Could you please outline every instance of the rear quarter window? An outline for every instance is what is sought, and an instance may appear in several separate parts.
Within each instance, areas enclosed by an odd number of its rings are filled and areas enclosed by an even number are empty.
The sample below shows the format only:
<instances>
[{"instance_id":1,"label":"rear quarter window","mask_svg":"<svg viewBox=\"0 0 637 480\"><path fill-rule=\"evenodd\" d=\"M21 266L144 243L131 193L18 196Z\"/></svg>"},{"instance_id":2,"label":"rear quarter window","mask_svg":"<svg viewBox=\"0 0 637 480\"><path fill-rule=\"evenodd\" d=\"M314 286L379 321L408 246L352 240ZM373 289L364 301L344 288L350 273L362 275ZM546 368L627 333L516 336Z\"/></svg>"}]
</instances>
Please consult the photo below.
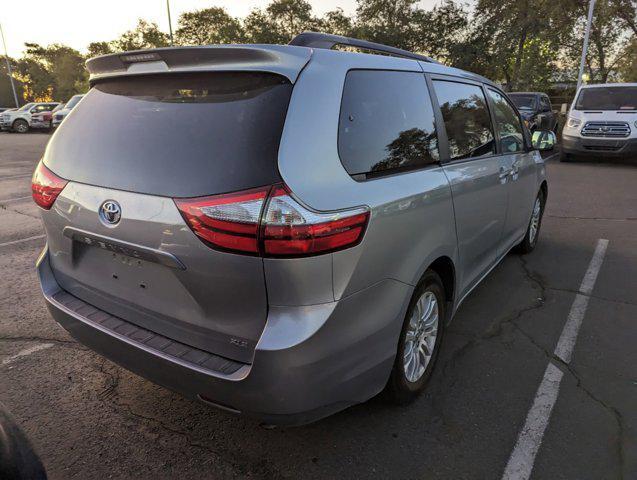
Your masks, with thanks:
<instances>
[{"instance_id":1,"label":"rear quarter window","mask_svg":"<svg viewBox=\"0 0 637 480\"><path fill-rule=\"evenodd\" d=\"M342 164L350 175L358 175L373 176L420 168L439 162L438 142L432 106L424 77L422 73L373 70L351 70L346 76L340 112L338 138L338 149Z\"/></svg>"}]
</instances>

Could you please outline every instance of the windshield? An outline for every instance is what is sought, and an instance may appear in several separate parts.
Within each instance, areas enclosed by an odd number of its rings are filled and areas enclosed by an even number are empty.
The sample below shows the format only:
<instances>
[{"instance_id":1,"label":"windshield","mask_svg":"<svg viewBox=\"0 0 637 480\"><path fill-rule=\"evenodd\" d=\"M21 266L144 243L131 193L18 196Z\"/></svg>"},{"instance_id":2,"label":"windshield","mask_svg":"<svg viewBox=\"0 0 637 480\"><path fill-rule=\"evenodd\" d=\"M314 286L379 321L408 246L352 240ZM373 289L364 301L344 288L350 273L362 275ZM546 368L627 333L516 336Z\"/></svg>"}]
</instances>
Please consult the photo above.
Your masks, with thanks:
<instances>
[{"instance_id":1,"label":"windshield","mask_svg":"<svg viewBox=\"0 0 637 480\"><path fill-rule=\"evenodd\" d=\"M70 109L71 109L82 99L83 95L77 95L75 96L74 96L67 102L65 107L63 108Z\"/></svg>"},{"instance_id":2,"label":"windshield","mask_svg":"<svg viewBox=\"0 0 637 480\"><path fill-rule=\"evenodd\" d=\"M534 110L536 106L536 97L533 95L519 95L509 94L510 97L515 106L519 109L523 109Z\"/></svg>"},{"instance_id":3,"label":"windshield","mask_svg":"<svg viewBox=\"0 0 637 480\"><path fill-rule=\"evenodd\" d=\"M29 109L35 104L33 103L29 103L27 104L26 104L19 109L17 110L20 111L24 111Z\"/></svg>"},{"instance_id":4,"label":"windshield","mask_svg":"<svg viewBox=\"0 0 637 480\"><path fill-rule=\"evenodd\" d=\"M575 107L576 110L637 110L637 86L608 86L604 87L585 88L580 91Z\"/></svg>"}]
</instances>

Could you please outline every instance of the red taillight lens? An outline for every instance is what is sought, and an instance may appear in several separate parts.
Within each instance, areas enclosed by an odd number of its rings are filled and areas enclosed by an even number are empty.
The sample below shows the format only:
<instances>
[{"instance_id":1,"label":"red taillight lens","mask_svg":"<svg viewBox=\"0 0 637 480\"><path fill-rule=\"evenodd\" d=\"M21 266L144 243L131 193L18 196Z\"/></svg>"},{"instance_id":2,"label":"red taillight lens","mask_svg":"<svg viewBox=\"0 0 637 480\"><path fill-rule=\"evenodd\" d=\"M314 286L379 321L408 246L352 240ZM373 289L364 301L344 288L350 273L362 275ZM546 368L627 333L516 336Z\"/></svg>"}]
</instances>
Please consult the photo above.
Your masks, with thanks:
<instances>
[{"instance_id":1,"label":"red taillight lens","mask_svg":"<svg viewBox=\"0 0 637 480\"><path fill-rule=\"evenodd\" d=\"M264 227L263 237L264 245L264 253L269 256L296 256L311 255L339 250L353 246L359 243L362 238L369 216L369 211L363 207L345 211L335 212L314 212L304 207L293 198L286 187L275 187L271 193L268 205L262 220Z\"/></svg>"},{"instance_id":2,"label":"red taillight lens","mask_svg":"<svg viewBox=\"0 0 637 480\"><path fill-rule=\"evenodd\" d=\"M259 253L258 237L261 212L270 188L266 187L241 192L214 196L190 199L175 199L175 203L186 221L195 234L212 246L221 249L255 254Z\"/></svg>"},{"instance_id":3,"label":"red taillight lens","mask_svg":"<svg viewBox=\"0 0 637 480\"><path fill-rule=\"evenodd\" d=\"M32 196L36 204L45 210L49 210L63 189L67 185L68 181L56 175L52 172L40 161L32 177Z\"/></svg>"},{"instance_id":4,"label":"red taillight lens","mask_svg":"<svg viewBox=\"0 0 637 480\"><path fill-rule=\"evenodd\" d=\"M175 199L175 203L186 221L195 234L214 248L240 253L257 254L274 257L289 257L313 255L330 252L354 246L361 241L369 218L369 209L362 207L346 211L330 212L316 212L308 209L295 200L286 186L260 188L236 193L191 199Z\"/></svg>"}]
</instances>

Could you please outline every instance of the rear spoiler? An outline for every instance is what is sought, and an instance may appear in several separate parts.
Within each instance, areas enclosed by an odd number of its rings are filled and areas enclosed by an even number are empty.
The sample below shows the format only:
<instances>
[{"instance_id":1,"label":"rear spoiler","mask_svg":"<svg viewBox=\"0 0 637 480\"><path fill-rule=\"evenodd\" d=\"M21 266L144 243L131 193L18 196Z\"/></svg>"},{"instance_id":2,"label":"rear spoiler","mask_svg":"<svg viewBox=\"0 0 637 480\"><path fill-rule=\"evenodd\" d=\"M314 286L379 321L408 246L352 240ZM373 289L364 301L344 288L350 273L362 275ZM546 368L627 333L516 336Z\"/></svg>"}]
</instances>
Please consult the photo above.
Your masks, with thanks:
<instances>
[{"instance_id":1,"label":"rear spoiler","mask_svg":"<svg viewBox=\"0 0 637 480\"><path fill-rule=\"evenodd\" d=\"M279 74L286 77L293 84L312 55L312 49L303 47L274 45L225 45L223 46L186 47L172 47L124 52L96 57L87 60L86 66L90 74L90 85L104 78L131 75L175 72L214 71L258 71Z\"/></svg>"}]
</instances>

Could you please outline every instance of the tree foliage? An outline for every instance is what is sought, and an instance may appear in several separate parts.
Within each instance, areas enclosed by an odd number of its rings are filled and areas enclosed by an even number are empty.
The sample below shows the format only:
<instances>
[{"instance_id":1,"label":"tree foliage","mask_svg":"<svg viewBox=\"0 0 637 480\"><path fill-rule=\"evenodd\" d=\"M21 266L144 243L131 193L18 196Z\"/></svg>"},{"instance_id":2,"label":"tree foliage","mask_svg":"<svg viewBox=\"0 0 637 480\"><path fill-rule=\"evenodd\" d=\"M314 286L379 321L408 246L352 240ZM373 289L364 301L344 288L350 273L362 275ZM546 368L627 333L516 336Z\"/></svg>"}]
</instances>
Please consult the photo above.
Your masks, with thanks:
<instances>
[{"instance_id":1,"label":"tree foliage","mask_svg":"<svg viewBox=\"0 0 637 480\"><path fill-rule=\"evenodd\" d=\"M475 72L502 83L510 90L544 90L557 81L572 81L576 79L589 0L477 0L470 9L460 0L443 0L430 9L424 9L418 0L358 0L355 15L349 16L339 8L316 17L308 0L272 0L266 7L253 9L245 18L235 18L219 6L181 13L176 25L175 42L180 45L199 45L229 43L269 43L286 44L301 31L312 30L356 37L426 54L446 64ZM26 100L51 99L62 100L87 88L87 75L82 65L86 58L117 52L168 46L171 38L155 24L139 18L135 28L110 41L89 43L86 56L66 46L28 44L24 56L16 61L16 78L20 81L22 97ZM597 0L585 70L592 81L636 80L637 56L637 0ZM7 86L0 79L0 99L5 98Z\"/></svg>"},{"instance_id":2,"label":"tree foliage","mask_svg":"<svg viewBox=\"0 0 637 480\"><path fill-rule=\"evenodd\" d=\"M4 58L0 58L0 106L5 107L15 107L15 102L6 64L6 60ZM24 99L24 90L23 83L16 79L14 74L14 83L19 102ZM9 61L13 72L17 71L17 63L15 59L9 58Z\"/></svg>"},{"instance_id":3,"label":"tree foliage","mask_svg":"<svg viewBox=\"0 0 637 480\"><path fill-rule=\"evenodd\" d=\"M64 45L54 44L46 47L33 43L27 43L24 56L18 61L16 75L23 84L25 101L45 101L57 99L67 99L79 91L85 89L88 75L84 67L84 57L77 51Z\"/></svg>"},{"instance_id":4,"label":"tree foliage","mask_svg":"<svg viewBox=\"0 0 637 480\"><path fill-rule=\"evenodd\" d=\"M178 20L178 27L176 31L176 38L178 43L184 45L196 45L240 43L244 40L244 30L239 20L234 18L227 13L225 9L217 7L212 7L206 9L183 13Z\"/></svg>"}]
</instances>

